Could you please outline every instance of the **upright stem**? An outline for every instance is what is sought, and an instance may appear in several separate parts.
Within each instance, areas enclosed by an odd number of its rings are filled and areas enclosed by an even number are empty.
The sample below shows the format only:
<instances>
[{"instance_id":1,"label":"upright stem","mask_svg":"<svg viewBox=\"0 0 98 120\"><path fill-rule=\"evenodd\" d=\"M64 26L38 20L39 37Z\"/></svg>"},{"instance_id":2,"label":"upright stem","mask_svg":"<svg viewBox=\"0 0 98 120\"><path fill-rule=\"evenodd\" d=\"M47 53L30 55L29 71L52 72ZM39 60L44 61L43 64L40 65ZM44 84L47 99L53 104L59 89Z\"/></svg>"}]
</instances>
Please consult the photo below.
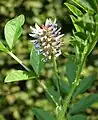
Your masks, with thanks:
<instances>
[{"instance_id":1,"label":"upright stem","mask_svg":"<svg viewBox=\"0 0 98 120\"><path fill-rule=\"evenodd\" d=\"M76 77L73 84L71 89L65 101L64 102L64 103L61 110L59 111L58 115L58 119L56 120L68 120L66 119L68 118L64 119L65 113L66 115L67 109L68 107L73 94L73 93L75 90L80 81L80 78L79 80L81 72L86 58L86 54L83 53L81 59L80 66L79 64L77 72Z\"/></svg>"},{"instance_id":2,"label":"upright stem","mask_svg":"<svg viewBox=\"0 0 98 120\"><path fill-rule=\"evenodd\" d=\"M61 105L61 98L60 85L60 78L58 74L57 64L56 61L56 57L54 55L52 59L53 59L53 61L54 71L57 78L57 86L58 92L60 96L59 100Z\"/></svg>"}]
</instances>

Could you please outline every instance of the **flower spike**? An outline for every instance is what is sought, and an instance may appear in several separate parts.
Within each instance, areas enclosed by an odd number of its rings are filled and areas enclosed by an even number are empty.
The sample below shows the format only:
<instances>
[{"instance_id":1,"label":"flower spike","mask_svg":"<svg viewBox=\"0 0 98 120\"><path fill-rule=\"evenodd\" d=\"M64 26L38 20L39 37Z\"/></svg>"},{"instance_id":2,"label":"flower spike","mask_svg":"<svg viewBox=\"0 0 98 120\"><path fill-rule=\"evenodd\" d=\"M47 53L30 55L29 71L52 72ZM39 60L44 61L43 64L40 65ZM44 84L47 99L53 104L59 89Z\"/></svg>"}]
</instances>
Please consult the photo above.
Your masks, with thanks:
<instances>
[{"instance_id":1,"label":"flower spike","mask_svg":"<svg viewBox=\"0 0 98 120\"><path fill-rule=\"evenodd\" d=\"M61 47L63 43L60 39L61 39L61 36L62 38L64 34L61 34L60 30L62 29L60 27L59 29L56 22L56 18L52 24L52 22L50 18L48 19L46 19L45 25L42 25L41 27L36 24L35 23L35 27L34 29L31 25L30 27L32 31L31 35L30 33L29 35L34 38L32 41L33 42L36 49L37 49L38 53L43 54L45 58L45 60L51 59L53 55L56 57L58 57L61 53L60 47Z\"/></svg>"}]
</instances>

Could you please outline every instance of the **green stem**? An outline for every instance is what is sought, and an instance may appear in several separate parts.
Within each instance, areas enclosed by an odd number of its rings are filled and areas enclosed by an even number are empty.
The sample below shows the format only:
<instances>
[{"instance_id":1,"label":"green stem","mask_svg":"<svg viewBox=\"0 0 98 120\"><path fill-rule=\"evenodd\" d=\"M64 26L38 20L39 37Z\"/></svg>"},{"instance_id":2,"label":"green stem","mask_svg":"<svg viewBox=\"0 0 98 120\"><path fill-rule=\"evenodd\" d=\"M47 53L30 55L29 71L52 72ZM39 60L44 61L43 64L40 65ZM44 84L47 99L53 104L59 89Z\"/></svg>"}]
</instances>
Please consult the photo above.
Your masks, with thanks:
<instances>
[{"instance_id":1,"label":"green stem","mask_svg":"<svg viewBox=\"0 0 98 120\"><path fill-rule=\"evenodd\" d=\"M49 96L56 106L57 108L59 106L57 102L56 102L54 98L48 90L46 86L37 79L37 81L46 92Z\"/></svg>"},{"instance_id":2,"label":"green stem","mask_svg":"<svg viewBox=\"0 0 98 120\"><path fill-rule=\"evenodd\" d=\"M8 54L13 58L20 64L21 64L23 68L24 68L28 71L30 71L30 69L24 65L22 61L18 58L11 52L9 50Z\"/></svg>"},{"instance_id":3,"label":"green stem","mask_svg":"<svg viewBox=\"0 0 98 120\"><path fill-rule=\"evenodd\" d=\"M59 97L60 106L61 104L61 98L60 85L60 78L58 74L58 71L57 67L56 58L54 55L52 59L53 61L54 71L57 78L57 87L60 98Z\"/></svg>"},{"instance_id":4,"label":"green stem","mask_svg":"<svg viewBox=\"0 0 98 120\"><path fill-rule=\"evenodd\" d=\"M59 107L58 103L57 103L51 94L48 90L47 87L38 80L37 80L39 84L40 84L50 97L55 104L57 108L58 107ZM13 58L20 64L28 71L30 71L30 69L24 65L22 61L13 54L12 52L8 51L8 54Z\"/></svg>"},{"instance_id":5,"label":"green stem","mask_svg":"<svg viewBox=\"0 0 98 120\"><path fill-rule=\"evenodd\" d=\"M66 119L68 118L64 119L65 113L66 115L67 109L68 107L73 94L73 93L78 85L80 81L80 76L84 63L86 58L86 54L84 50L84 53L82 55L80 65L79 64L77 72L76 77L73 84L71 89L65 101L64 102L64 103L61 110L59 111L58 115L58 119L56 120L68 120Z\"/></svg>"}]
</instances>

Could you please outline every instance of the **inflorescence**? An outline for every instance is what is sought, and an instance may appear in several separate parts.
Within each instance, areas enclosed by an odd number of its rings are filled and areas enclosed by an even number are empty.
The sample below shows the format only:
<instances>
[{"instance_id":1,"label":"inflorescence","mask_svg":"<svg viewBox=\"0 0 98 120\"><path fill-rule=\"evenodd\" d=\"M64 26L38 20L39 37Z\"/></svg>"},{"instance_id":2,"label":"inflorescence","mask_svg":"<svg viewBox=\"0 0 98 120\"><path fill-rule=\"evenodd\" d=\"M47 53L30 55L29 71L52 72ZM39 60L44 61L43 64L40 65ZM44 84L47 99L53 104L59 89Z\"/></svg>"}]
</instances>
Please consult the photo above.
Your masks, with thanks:
<instances>
[{"instance_id":1,"label":"inflorescence","mask_svg":"<svg viewBox=\"0 0 98 120\"><path fill-rule=\"evenodd\" d=\"M37 50L39 54L43 54L44 55L46 60L49 59L51 59L53 55L56 57L57 57L61 54L61 50L60 48L63 43L60 39L64 34L61 34L60 30L62 29L60 27L59 29L56 22L56 18L53 23L52 23L51 19L47 19L45 23L46 24L40 27L36 24L35 23L35 27L34 29L31 25L30 27L32 31L32 33L30 34L28 34L34 38L32 41L33 42L35 47Z\"/></svg>"}]
</instances>

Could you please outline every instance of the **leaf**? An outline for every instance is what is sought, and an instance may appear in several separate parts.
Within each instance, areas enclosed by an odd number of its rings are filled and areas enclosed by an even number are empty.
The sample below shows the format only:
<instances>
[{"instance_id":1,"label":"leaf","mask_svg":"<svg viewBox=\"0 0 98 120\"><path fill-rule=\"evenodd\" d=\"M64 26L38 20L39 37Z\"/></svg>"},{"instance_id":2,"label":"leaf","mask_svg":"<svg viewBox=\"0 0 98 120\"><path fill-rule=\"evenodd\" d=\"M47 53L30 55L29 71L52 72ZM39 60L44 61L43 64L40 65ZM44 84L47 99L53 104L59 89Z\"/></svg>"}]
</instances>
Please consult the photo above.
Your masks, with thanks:
<instances>
[{"instance_id":1,"label":"leaf","mask_svg":"<svg viewBox=\"0 0 98 120\"><path fill-rule=\"evenodd\" d=\"M8 52L7 48L1 43L3 42L0 42L0 51Z\"/></svg>"},{"instance_id":2,"label":"leaf","mask_svg":"<svg viewBox=\"0 0 98 120\"><path fill-rule=\"evenodd\" d=\"M83 31L83 28L80 26L76 24L77 19L72 15L70 15L70 17L72 21L77 32Z\"/></svg>"},{"instance_id":3,"label":"leaf","mask_svg":"<svg viewBox=\"0 0 98 120\"><path fill-rule=\"evenodd\" d=\"M96 28L95 32L95 36L98 36L98 14L96 14L94 19L95 19Z\"/></svg>"},{"instance_id":4,"label":"leaf","mask_svg":"<svg viewBox=\"0 0 98 120\"><path fill-rule=\"evenodd\" d=\"M25 20L24 15L22 15L18 16L18 17L11 20L7 22L4 29L5 37L7 43L10 49L12 49L12 47L13 47L20 36L22 32L22 28L21 27L24 23Z\"/></svg>"},{"instance_id":5,"label":"leaf","mask_svg":"<svg viewBox=\"0 0 98 120\"><path fill-rule=\"evenodd\" d=\"M75 21L75 24L80 28L80 32L85 32L84 29L85 25L84 27L84 21L82 19L80 20ZM78 30L77 32L79 32ZM83 17L82 16L82 18L83 18Z\"/></svg>"},{"instance_id":6,"label":"leaf","mask_svg":"<svg viewBox=\"0 0 98 120\"><path fill-rule=\"evenodd\" d=\"M79 113L84 111L93 104L93 103L98 102L98 94L90 94L89 96L85 97L84 97L75 104L73 105L69 112L71 113L69 114L74 114Z\"/></svg>"},{"instance_id":7,"label":"leaf","mask_svg":"<svg viewBox=\"0 0 98 120\"><path fill-rule=\"evenodd\" d=\"M87 0L91 7L97 12L98 11L97 2L96 0Z\"/></svg>"},{"instance_id":8,"label":"leaf","mask_svg":"<svg viewBox=\"0 0 98 120\"><path fill-rule=\"evenodd\" d=\"M60 81L60 90L64 93L68 93L70 89L70 87L67 81L63 80L63 77ZM58 85L57 81L57 78L55 77L54 76L52 80L54 84L57 88L57 83Z\"/></svg>"},{"instance_id":9,"label":"leaf","mask_svg":"<svg viewBox=\"0 0 98 120\"><path fill-rule=\"evenodd\" d=\"M52 116L50 112L44 111L42 109L38 108L33 108L33 112L36 116L38 120L55 120L53 116Z\"/></svg>"},{"instance_id":10,"label":"leaf","mask_svg":"<svg viewBox=\"0 0 98 120\"><path fill-rule=\"evenodd\" d=\"M70 116L69 115L68 120L87 120L86 116L79 114L81 115L76 115Z\"/></svg>"},{"instance_id":11,"label":"leaf","mask_svg":"<svg viewBox=\"0 0 98 120\"><path fill-rule=\"evenodd\" d=\"M85 7L81 4L80 4L78 0L72 0L74 3L85 11L87 12L87 8Z\"/></svg>"},{"instance_id":12,"label":"leaf","mask_svg":"<svg viewBox=\"0 0 98 120\"><path fill-rule=\"evenodd\" d=\"M74 43L75 46L77 46L79 50L78 52L84 51L83 50L85 46L84 46L84 43L85 43L84 41L85 41L86 37L85 37L85 39L80 38L80 36L76 36L80 34L74 34L73 41L76 41ZM82 37L84 37L81 35ZM80 33L81 34L81 33Z\"/></svg>"},{"instance_id":13,"label":"leaf","mask_svg":"<svg viewBox=\"0 0 98 120\"><path fill-rule=\"evenodd\" d=\"M87 39L88 35L86 33L82 32L77 32L76 31L75 36L77 36L82 39L85 40Z\"/></svg>"},{"instance_id":14,"label":"leaf","mask_svg":"<svg viewBox=\"0 0 98 120\"><path fill-rule=\"evenodd\" d=\"M78 18L80 19L77 19L73 17L75 21L74 23L77 27L78 25L78 28L83 28L81 29L80 30L81 32L85 32L85 30L88 31L92 32L93 30L94 32L95 27L94 14L90 15L89 13L85 13L81 18L82 19ZM84 31L83 29L84 27ZM79 32L79 29L78 31ZM86 34L87 34L87 33L86 32Z\"/></svg>"},{"instance_id":15,"label":"leaf","mask_svg":"<svg viewBox=\"0 0 98 120\"><path fill-rule=\"evenodd\" d=\"M60 88L63 93L69 93L70 87L66 81L62 80L60 80Z\"/></svg>"},{"instance_id":16,"label":"leaf","mask_svg":"<svg viewBox=\"0 0 98 120\"><path fill-rule=\"evenodd\" d=\"M76 7L75 6L68 3L65 3L65 4L74 15L78 17L83 15L83 13Z\"/></svg>"},{"instance_id":17,"label":"leaf","mask_svg":"<svg viewBox=\"0 0 98 120\"><path fill-rule=\"evenodd\" d=\"M16 23L18 21L21 27L24 23L25 22L25 18L23 14L22 14L15 18L16 20L15 19Z\"/></svg>"},{"instance_id":18,"label":"leaf","mask_svg":"<svg viewBox=\"0 0 98 120\"><path fill-rule=\"evenodd\" d=\"M94 0L72 0L77 2L74 2L78 4L76 5L79 5L82 9L83 7L85 11L86 10L94 11L93 6L94 3L92 1ZM93 3L93 4L92 5L92 3Z\"/></svg>"},{"instance_id":19,"label":"leaf","mask_svg":"<svg viewBox=\"0 0 98 120\"><path fill-rule=\"evenodd\" d=\"M74 63L73 61L68 61L66 65L66 74L68 78L69 83L71 86L75 78L76 74L77 67Z\"/></svg>"},{"instance_id":20,"label":"leaf","mask_svg":"<svg viewBox=\"0 0 98 120\"><path fill-rule=\"evenodd\" d=\"M36 78L37 77L30 75L32 74L25 71L19 70L12 70L12 72L11 70L7 76L4 81L7 82L12 82L25 80L32 79Z\"/></svg>"},{"instance_id":21,"label":"leaf","mask_svg":"<svg viewBox=\"0 0 98 120\"><path fill-rule=\"evenodd\" d=\"M89 15L87 12L82 18L82 20L85 25L85 30L90 31L90 32L94 31L95 27L94 15Z\"/></svg>"},{"instance_id":22,"label":"leaf","mask_svg":"<svg viewBox=\"0 0 98 120\"><path fill-rule=\"evenodd\" d=\"M74 92L74 97L79 94L84 92L91 87L93 82L96 78L96 76L89 76L87 77L82 80L81 81L78 87L77 88L75 94Z\"/></svg>"},{"instance_id":23,"label":"leaf","mask_svg":"<svg viewBox=\"0 0 98 120\"><path fill-rule=\"evenodd\" d=\"M36 48L33 47L30 54L30 61L33 68L36 74L39 75L39 74L44 66L44 63L42 59L42 55L40 53L38 56L38 52L34 49Z\"/></svg>"}]
</instances>

